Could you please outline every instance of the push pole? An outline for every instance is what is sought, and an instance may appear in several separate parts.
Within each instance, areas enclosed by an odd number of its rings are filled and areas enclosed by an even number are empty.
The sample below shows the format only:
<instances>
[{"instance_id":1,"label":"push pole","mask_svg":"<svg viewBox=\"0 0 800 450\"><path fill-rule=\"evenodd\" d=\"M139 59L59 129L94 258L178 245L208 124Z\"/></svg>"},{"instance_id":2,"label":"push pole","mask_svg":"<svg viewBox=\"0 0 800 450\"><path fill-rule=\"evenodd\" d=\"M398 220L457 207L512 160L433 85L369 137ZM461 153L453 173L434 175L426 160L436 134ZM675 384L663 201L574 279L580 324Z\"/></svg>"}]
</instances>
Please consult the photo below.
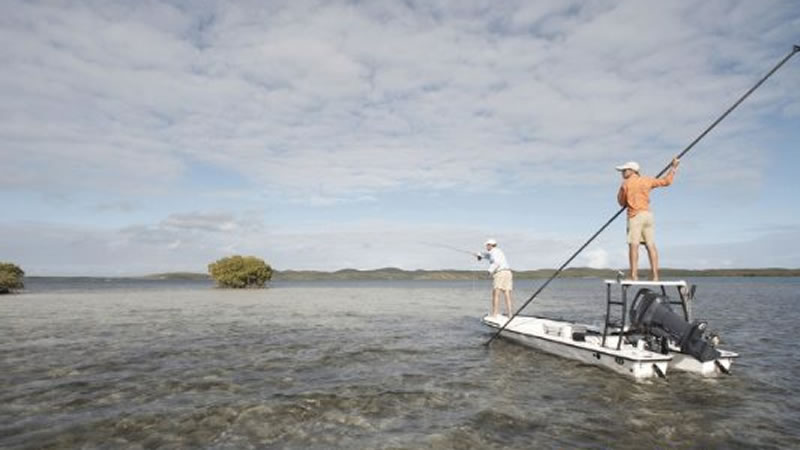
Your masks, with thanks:
<instances>
[{"instance_id":1,"label":"push pole","mask_svg":"<svg viewBox=\"0 0 800 450\"><path fill-rule=\"evenodd\" d=\"M626 208L622 207L574 253L558 268L556 272L543 283L534 293L508 320L484 345L489 345L525 307L535 299L584 249L617 218ZM695 139L676 157L681 158L687 153L714 128L732 112L737 107L793 56L800 51L800 45L794 45L792 51L788 54L762 78ZM661 177L669 168L672 164L668 164L656 177Z\"/></svg>"}]
</instances>

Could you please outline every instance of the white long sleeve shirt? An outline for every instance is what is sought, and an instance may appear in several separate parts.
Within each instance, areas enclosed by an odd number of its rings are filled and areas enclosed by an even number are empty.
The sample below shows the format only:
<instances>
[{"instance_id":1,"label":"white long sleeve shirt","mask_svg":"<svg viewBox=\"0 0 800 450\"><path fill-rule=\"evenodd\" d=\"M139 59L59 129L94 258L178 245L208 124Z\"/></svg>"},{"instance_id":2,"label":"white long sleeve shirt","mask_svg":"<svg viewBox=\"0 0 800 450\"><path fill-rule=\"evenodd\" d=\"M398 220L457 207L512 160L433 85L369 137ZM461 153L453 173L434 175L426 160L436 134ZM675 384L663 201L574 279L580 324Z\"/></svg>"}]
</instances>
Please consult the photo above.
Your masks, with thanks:
<instances>
[{"instance_id":1,"label":"white long sleeve shirt","mask_svg":"<svg viewBox=\"0 0 800 450\"><path fill-rule=\"evenodd\" d=\"M502 270L510 270L510 267L504 254L502 250L498 247L494 247L488 252L480 253L480 256L488 260L490 264L488 271L490 274L494 274Z\"/></svg>"}]
</instances>

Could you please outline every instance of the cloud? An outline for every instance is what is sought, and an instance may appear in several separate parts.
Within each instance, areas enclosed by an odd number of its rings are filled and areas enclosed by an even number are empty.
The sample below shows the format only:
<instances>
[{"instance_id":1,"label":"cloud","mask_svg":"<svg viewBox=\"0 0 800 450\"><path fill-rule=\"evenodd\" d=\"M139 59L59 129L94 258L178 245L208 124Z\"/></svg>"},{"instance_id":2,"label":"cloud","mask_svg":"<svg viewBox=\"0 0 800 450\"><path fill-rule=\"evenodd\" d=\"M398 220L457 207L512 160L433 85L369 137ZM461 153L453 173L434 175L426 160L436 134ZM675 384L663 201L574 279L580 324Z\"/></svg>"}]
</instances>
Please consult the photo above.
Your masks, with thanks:
<instances>
[{"instance_id":1,"label":"cloud","mask_svg":"<svg viewBox=\"0 0 800 450\"><path fill-rule=\"evenodd\" d=\"M480 250L482 242L489 236L496 238L506 253L512 268L519 270L559 267L583 244L588 236L502 227L491 230L480 227L454 227L444 224L420 224L366 220L332 224L312 223L281 226L268 225L250 216L219 212L215 213L194 212L172 215L158 222L118 228L107 228L30 223L0 223L0 233L16 238L0 242L0 254L22 266L30 275L138 275L166 271L187 271L204 272L208 263L232 254L255 255L265 259L279 270L296 269L336 270L349 267L363 269L394 267L406 269L451 269L482 270L486 266L465 253ZM720 241L688 245L666 242L659 245L662 266L682 268L712 268L797 267L800 260L800 226L781 226L755 230L749 239L742 241ZM627 248L621 237L605 233L580 254L569 267L627 268ZM646 265L646 255L639 259Z\"/></svg>"},{"instance_id":2,"label":"cloud","mask_svg":"<svg viewBox=\"0 0 800 450\"><path fill-rule=\"evenodd\" d=\"M587 250L583 258L587 267L596 268L609 268L609 256L608 252L604 249L600 248L596 248L591 250Z\"/></svg>"},{"instance_id":3,"label":"cloud","mask_svg":"<svg viewBox=\"0 0 800 450\"><path fill-rule=\"evenodd\" d=\"M597 183L597 167L609 167L625 154L659 164L691 138L772 62L783 49L749 41L765 32L770 42L784 44L798 15L789 2L772 2L770 6L718 2L661 4L560 2L514 3L500 7L477 3L452 5L411 3L362 5L333 1L308 14L305 1L263 4L207 2L189 7L168 3L37 4L11 2L3 6L4 69L0 77L3 153L13 175L0 181L7 188L43 190L104 188L128 192L165 191L187 174L187 161L201 161L236 171L263 188L302 197L362 198L415 185L429 190L456 189L469 185L491 190L505 184ZM799 94L786 83L764 88L764 99L783 99L779 104L753 99L749 113L756 122L791 112ZM723 169L735 167L756 184L760 165L717 162ZM760 134L741 122L723 132L732 138L743 131ZM521 169L509 178L503 173L510 164Z\"/></svg>"},{"instance_id":4,"label":"cloud","mask_svg":"<svg viewBox=\"0 0 800 450\"><path fill-rule=\"evenodd\" d=\"M182 232L201 231L226 232L232 232L237 230L239 226L235 221L233 216L226 214L189 213L187 214L173 214L162 221L161 226L167 229L176 229Z\"/></svg>"},{"instance_id":5,"label":"cloud","mask_svg":"<svg viewBox=\"0 0 800 450\"><path fill-rule=\"evenodd\" d=\"M587 237L574 235L584 216L577 214L568 229L530 230L516 220L487 220L487 225L456 224L464 210L433 224L424 199L479 198L504 213L543 203L556 205L548 214L563 215L568 207L593 215L598 192L608 189L612 166L634 158L651 174L659 170L786 53L800 28L800 13L794 1L740 2L586 2L582 1L494 2L194 2L150 0L52 3L12 1L0 5L0 96L0 196L15 206L0 226L21 239L3 243L0 250L41 272L200 270L210 260L235 252L264 255L280 268L402 267L407 268L473 267L457 253L418 244L422 241L471 248L491 234L502 241L515 268L557 267ZM737 204L757 201L777 164L798 116L800 66L794 62L768 82L685 158L675 190L695 190L698 203L725 195ZM677 246L675 265L748 264L741 256L763 245L721 238L703 252ZM600 238L574 264L626 266L624 245ZM789 251L774 260L796 266ZM763 254L753 264L775 265ZM399 202L413 212L396 212Z\"/></svg>"},{"instance_id":6,"label":"cloud","mask_svg":"<svg viewBox=\"0 0 800 450\"><path fill-rule=\"evenodd\" d=\"M171 215L160 221L116 228L102 228L94 226L72 226L36 223L0 223L0 232L16 238L0 243L0 254L24 267L29 274L86 275L144 274L165 271L205 271L205 265L221 257L236 253L256 255L265 259L278 269L309 269L336 270L347 267L358 268L398 267L406 269L436 269L445 268L480 269L485 268L463 251L479 251L488 233L480 228L454 230L446 225L425 225L368 220L334 224L314 223L279 226L268 226L250 216L225 213L194 212ZM515 268L551 266L558 256L550 252L564 253L570 242L545 235L533 239L524 231L506 230L495 235L504 247L513 250L509 255Z\"/></svg>"}]
</instances>

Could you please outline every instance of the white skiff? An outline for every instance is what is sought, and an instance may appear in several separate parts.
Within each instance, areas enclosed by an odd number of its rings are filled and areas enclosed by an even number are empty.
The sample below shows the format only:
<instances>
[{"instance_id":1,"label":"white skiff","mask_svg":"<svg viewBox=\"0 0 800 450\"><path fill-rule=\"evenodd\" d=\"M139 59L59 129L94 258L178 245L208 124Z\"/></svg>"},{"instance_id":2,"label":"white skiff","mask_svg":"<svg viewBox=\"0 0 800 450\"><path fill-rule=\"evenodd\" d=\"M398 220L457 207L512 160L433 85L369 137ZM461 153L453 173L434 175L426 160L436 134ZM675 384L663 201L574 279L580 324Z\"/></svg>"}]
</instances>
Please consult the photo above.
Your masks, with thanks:
<instances>
[{"instance_id":1,"label":"white skiff","mask_svg":"<svg viewBox=\"0 0 800 450\"><path fill-rule=\"evenodd\" d=\"M502 329L501 337L552 354L613 370L618 373L638 379L666 376L668 370L686 371L703 376L716 376L730 373L732 363L739 355L734 352L715 348L720 339L715 334L705 335L706 322L692 320L692 303L696 288L683 281L664 281L658 282L619 280L605 280L607 296L605 323L602 330L588 325L542 317L517 315L509 324L507 316L486 316L481 320L484 324L496 330ZM665 294L668 287L676 288L677 296L672 299ZM630 303L628 290L632 287L639 289ZM612 297L612 286L619 286L619 297ZM680 312L674 312L672 306L680 306Z\"/></svg>"},{"instance_id":2,"label":"white skiff","mask_svg":"<svg viewBox=\"0 0 800 450\"><path fill-rule=\"evenodd\" d=\"M501 336L505 338L544 352L583 362L587 364L601 366L627 376L639 379L665 376L673 356L660 354L624 343L618 350L617 345L618 337L607 338L606 345L602 345L602 334L583 325L538 317L517 315L506 327ZM482 319L485 325L498 329L508 320L507 316L487 316Z\"/></svg>"}]
</instances>

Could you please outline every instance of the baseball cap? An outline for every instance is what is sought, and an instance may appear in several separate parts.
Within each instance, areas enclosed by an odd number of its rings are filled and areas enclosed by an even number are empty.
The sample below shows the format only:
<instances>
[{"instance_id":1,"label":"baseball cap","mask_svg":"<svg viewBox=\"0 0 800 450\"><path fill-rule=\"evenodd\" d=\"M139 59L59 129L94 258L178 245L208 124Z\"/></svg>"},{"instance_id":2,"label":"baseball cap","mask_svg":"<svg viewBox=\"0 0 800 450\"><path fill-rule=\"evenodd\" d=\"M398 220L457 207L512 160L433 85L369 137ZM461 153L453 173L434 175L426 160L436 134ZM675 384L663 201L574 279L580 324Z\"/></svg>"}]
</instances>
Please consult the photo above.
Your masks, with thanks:
<instances>
[{"instance_id":1,"label":"baseball cap","mask_svg":"<svg viewBox=\"0 0 800 450\"><path fill-rule=\"evenodd\" d=\"M616 170L621 171L628 169L632 170L638 173L639 173L640 169L640 167L638 163L633 161L630 161L620 166L616 166Z\"/></svg>"}]
</instances>

